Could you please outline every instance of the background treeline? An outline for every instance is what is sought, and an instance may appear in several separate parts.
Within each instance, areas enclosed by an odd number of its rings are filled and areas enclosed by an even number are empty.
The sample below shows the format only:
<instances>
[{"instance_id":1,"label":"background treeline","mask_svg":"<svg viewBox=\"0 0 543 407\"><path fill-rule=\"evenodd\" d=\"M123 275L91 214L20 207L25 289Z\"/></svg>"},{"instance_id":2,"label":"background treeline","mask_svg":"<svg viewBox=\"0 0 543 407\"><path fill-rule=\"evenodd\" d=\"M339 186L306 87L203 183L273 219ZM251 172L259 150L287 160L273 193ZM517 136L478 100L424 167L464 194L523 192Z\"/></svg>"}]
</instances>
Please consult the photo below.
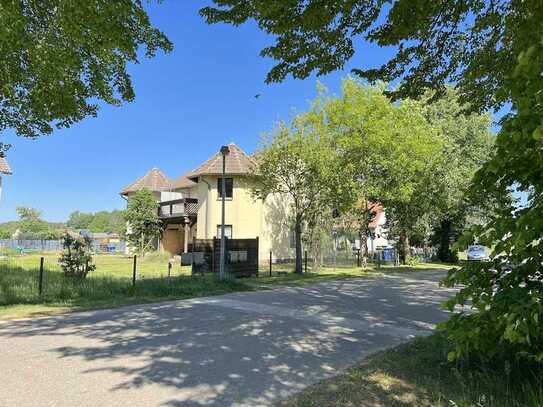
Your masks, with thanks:
<instances>
[{"instance_id":1,"label":"background treeline","mask_svg":"<svg viewBox=\"0 0 543 407\"><path fill-rule=\"evenodd\" d=\"M19 219L16 221L5 222L0 224L0 239L42 239L46 240L53 239L59 239L69 230L88 230L95 233L102 232L113 233L117 233L122 236L125 232L126 224L123 217L123 211L119 210L107 211L101 211L94 213L88 213L76 211L70 214L66 222L49 222L43 219L41 211L37 209L28 207L18 207L17 212Z\"/></svg>"}]
</instances>

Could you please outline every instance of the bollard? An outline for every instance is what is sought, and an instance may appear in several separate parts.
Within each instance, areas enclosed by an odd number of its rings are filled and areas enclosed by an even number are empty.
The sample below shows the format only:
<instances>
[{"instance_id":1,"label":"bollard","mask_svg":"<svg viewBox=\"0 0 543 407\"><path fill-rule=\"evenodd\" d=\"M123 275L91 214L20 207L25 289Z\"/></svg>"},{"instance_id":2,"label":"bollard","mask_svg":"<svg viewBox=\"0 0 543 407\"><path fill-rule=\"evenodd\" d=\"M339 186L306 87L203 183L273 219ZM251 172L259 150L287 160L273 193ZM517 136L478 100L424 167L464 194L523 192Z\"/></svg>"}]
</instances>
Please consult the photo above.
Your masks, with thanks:
<instances>
[{"instance_id":1,"label":"bollard","mask_svg":"<svg viewBox=\"0 0 543 407\"><path fill-rule=\"evenodd\" d=\"M269 264L269 275L271 278L272 274L272 251L270 251Z\"/></svg>"},{"instance_id":2,"label":"bollard","mask_svg":"<svg viewBox=\"0 0 543 407\"><path fill-rule=\"evenodd\" d=\"M43 287L43 283L44 265L44 257L41 257L40 260L39 278L39 282L38 286L39 296L42 297Z\"/></svg>"},{"instance_id":3,"label":"bollard","mask_svg":"<svg viewBox=\"0 0 543 407\"><path fill-rule=\"evenodd\" d=\"M168 262L168 279L170 282L171 278L171 273L172 263L170 262Z\"/></svg>"},{"instance_id":4,"label":"bollard","mask_svg":"<svg viewBox=\"0 0 543 407\"><path fill-rule=\"evenodd\" d=\"M308 263L307 250L305 250L304 255L305 271L306 275L307 273Z\"/></svg>"},{"instance_id":5,"label":"bollard","mask_svg":"<svg viewBox=\"0 0 543 407\"><path fill-rule=\"evenodd\" d=\"M137 255L134 255L133 258L133 273L132 284L134 287L136 283L136 279L137 261Z\"/></svg>"}]
</instances>

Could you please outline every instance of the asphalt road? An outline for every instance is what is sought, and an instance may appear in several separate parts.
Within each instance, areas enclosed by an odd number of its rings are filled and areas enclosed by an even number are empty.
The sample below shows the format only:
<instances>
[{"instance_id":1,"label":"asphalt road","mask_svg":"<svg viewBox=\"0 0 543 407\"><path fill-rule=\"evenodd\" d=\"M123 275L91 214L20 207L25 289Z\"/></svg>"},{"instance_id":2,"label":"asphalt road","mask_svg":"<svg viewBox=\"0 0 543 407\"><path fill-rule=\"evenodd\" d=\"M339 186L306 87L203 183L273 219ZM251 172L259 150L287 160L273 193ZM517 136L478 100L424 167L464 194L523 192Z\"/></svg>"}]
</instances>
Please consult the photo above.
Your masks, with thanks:
<instances>
[{"instance_id":1,"label":"asphalt road","mask_svg":"<svg viewBox=\"0 0 543 407\"><path fill-rule=\"evenodd\" d=\"M439 304L452 292L437 285L444 272L420 272L379 278L337 281L296 288L282 288L266 291L232 294L223 296L76 313L48 318L0 323L0 407L40 406L101 406L105 407L270 405L317 381L335 374L371 353L401 343L417 335L430 332L436 323L448 317Z\"/></svg>"}]
</instances>

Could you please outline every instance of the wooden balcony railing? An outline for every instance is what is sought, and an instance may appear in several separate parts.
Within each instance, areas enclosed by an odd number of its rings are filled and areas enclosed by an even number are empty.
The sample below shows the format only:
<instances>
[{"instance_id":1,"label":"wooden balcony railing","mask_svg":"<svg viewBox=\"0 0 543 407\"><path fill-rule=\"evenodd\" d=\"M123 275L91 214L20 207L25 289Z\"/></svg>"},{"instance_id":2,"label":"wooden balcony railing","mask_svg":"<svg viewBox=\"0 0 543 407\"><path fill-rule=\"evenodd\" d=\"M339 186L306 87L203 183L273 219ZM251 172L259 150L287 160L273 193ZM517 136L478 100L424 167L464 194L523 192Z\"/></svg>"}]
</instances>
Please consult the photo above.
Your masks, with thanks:
<instances>
[{"instance_id":1,"label":"wooden balcony railing","mask_svg":"<svg viewBox=\"0 0 543 407\"><path fill-rule=\"evenodd\" d=\"M195 198L184 198L168 201L160 202L159 205L158 216L163 219L167 219L187 216L192 217L196 216L198 208L198 200Z\"/></svg>"}]
</instances>

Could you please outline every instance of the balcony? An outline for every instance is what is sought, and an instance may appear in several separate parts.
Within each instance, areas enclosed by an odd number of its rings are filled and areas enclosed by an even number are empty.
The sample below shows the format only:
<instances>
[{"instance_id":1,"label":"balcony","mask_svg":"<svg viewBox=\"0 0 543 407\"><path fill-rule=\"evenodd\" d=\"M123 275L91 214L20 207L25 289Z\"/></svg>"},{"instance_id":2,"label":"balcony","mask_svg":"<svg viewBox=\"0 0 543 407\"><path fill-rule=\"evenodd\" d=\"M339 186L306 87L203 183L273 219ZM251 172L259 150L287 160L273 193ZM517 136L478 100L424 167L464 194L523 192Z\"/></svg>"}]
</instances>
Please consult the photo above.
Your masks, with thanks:
<instances>
[{"instance_id":1,"label":"balcony","mask_svg":"<svg viewBox=\"0 0 543 407\"><path fill-rule=\"evenodd\" d=\"M166 221L171 220L179 220L188 217L192 219L196 218L198 207L198 200L195 198L183 198L179 199L160 202L159 205L158 214L161 219Z\"/></svg>"}]
</instances>

